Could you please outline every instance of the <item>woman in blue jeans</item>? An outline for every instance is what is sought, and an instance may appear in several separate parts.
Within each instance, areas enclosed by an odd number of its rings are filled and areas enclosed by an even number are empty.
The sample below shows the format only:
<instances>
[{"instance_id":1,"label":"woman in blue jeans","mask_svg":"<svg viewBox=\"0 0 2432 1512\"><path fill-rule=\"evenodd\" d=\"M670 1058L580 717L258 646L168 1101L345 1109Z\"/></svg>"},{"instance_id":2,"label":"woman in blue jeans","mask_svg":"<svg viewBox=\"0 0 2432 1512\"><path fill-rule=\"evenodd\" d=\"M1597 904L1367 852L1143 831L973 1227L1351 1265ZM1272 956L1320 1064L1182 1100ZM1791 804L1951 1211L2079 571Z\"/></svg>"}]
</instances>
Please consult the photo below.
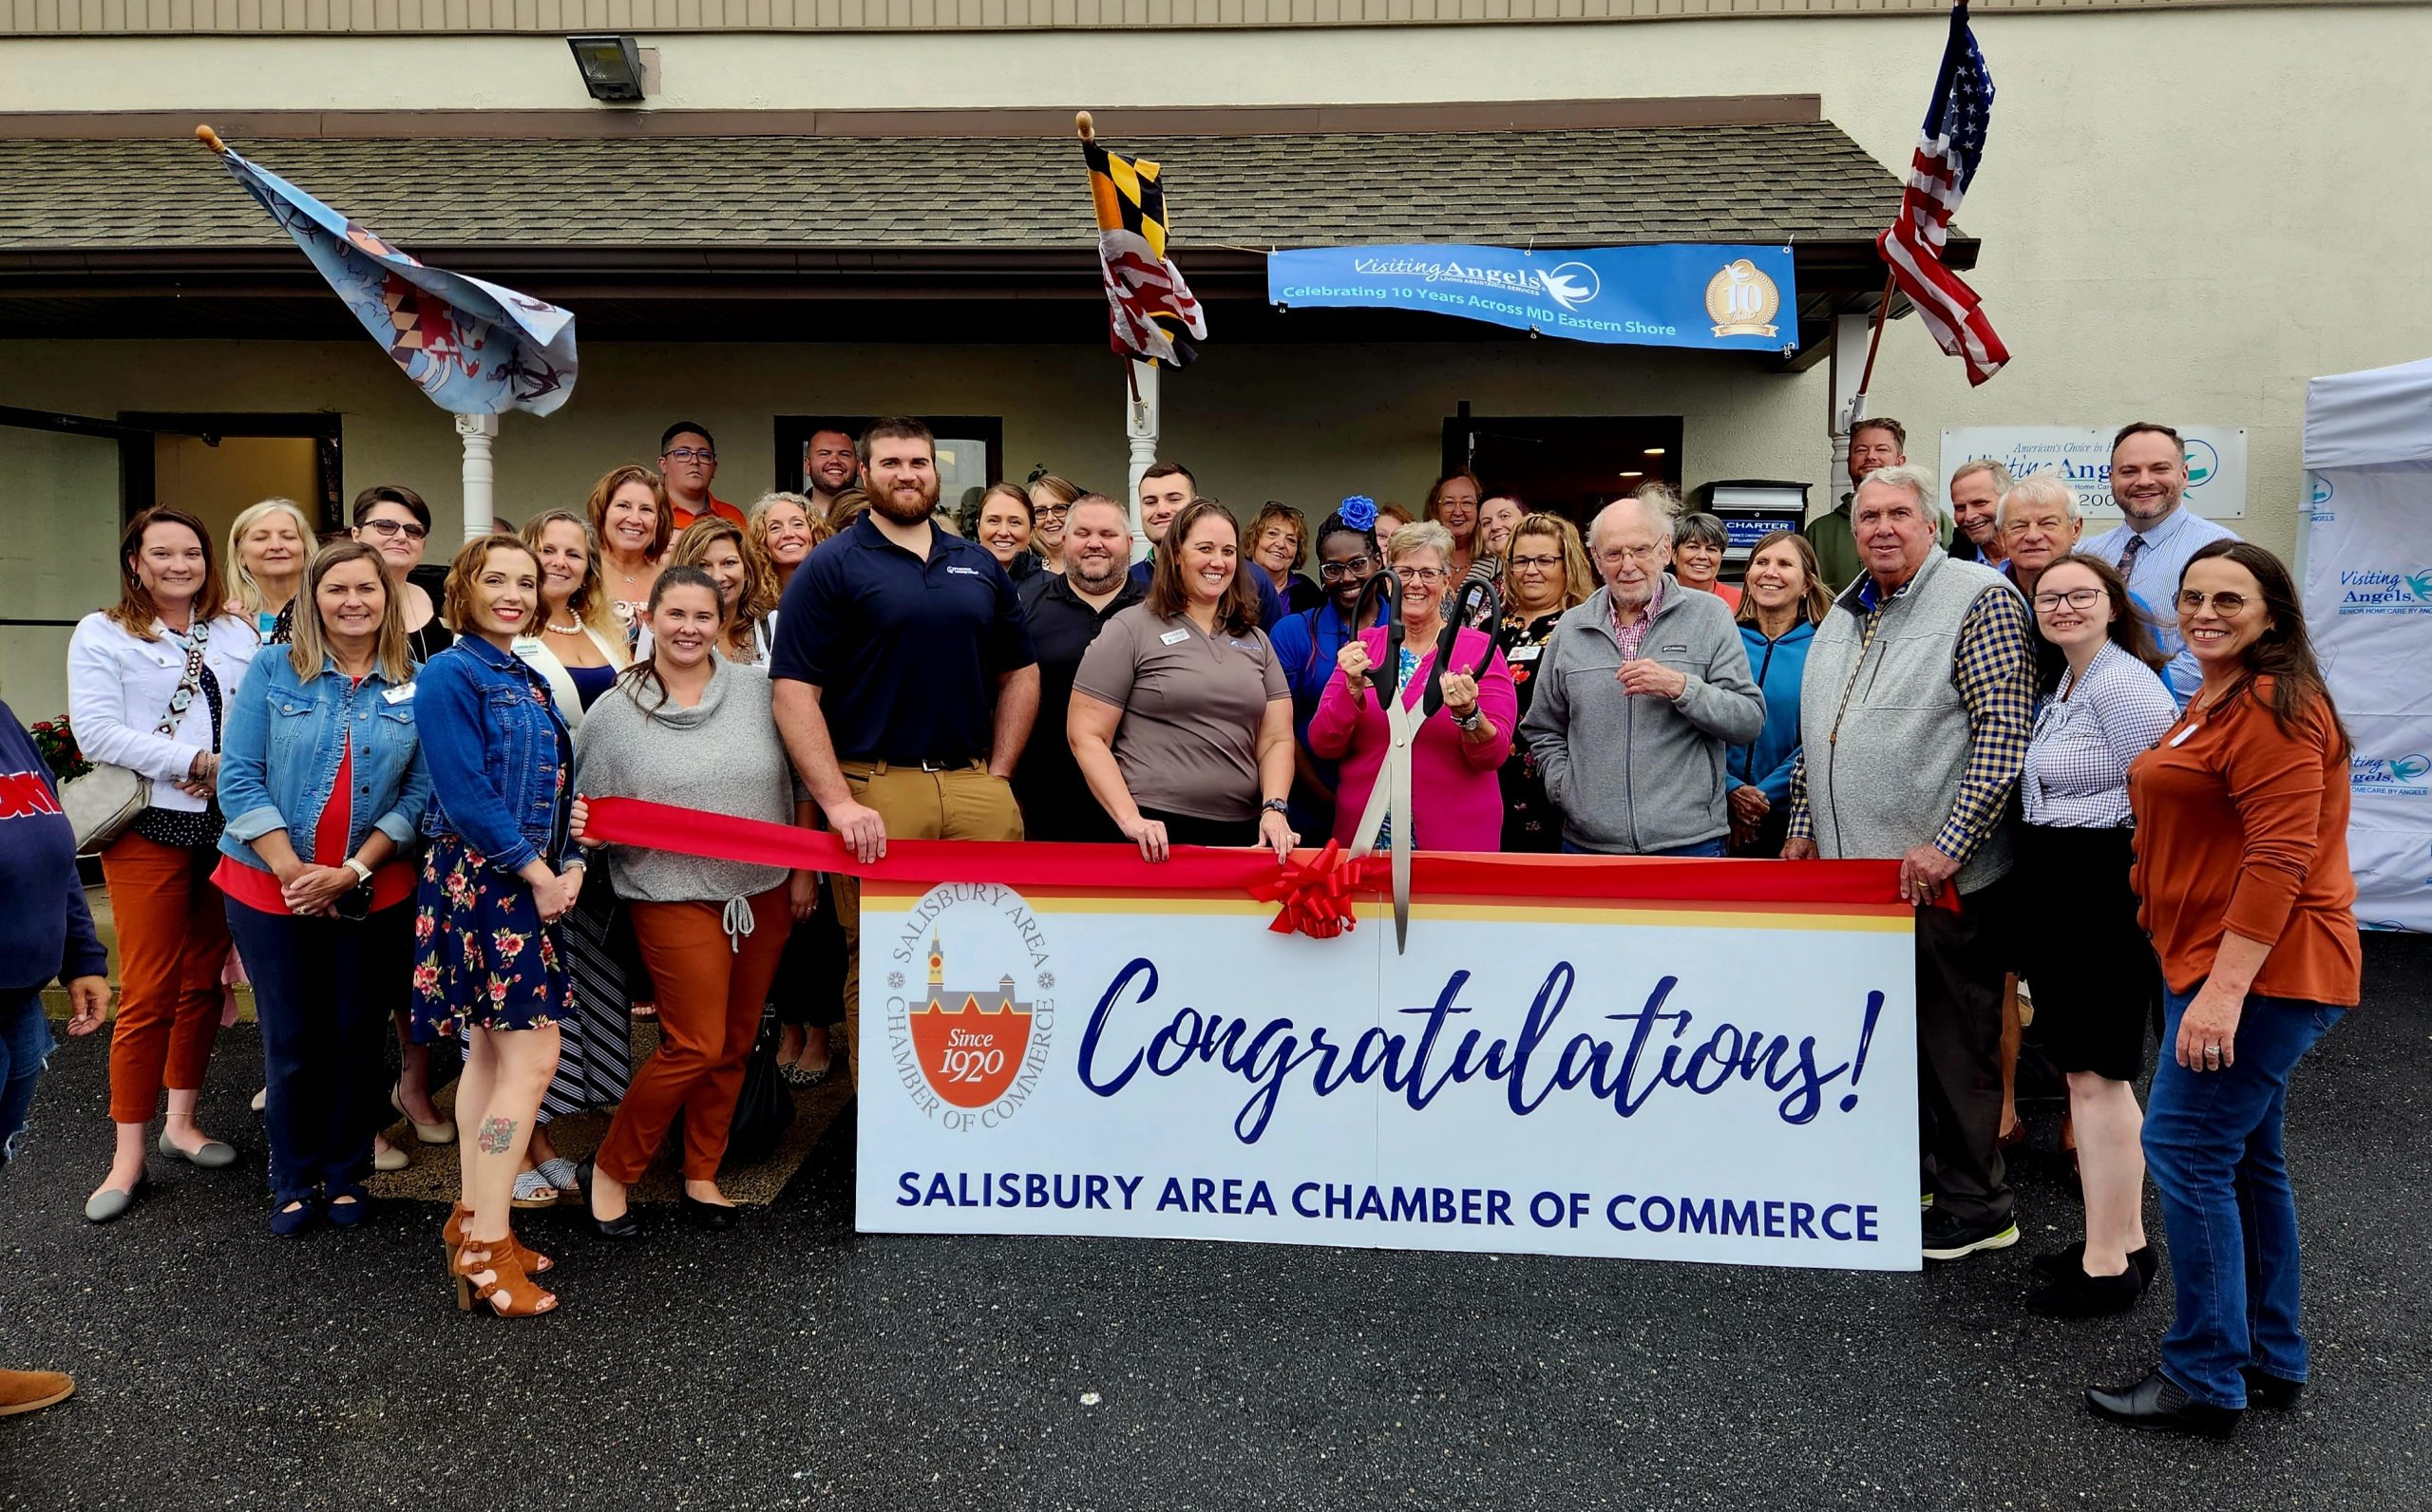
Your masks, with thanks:
<instances>
[{"instance_id":1,"label":"woman in blue jeans","mask_svg":"<svg viewBox=\"0 0 2432 1512\"><path fill-rule=\"evenodd\" d=\"M414 677L402 610L373 547L346 540L324 548L309 562L293 614L292 642L259 651L230 707L219 791L229 819L214 880L223 893L230 929L254 982L265 1060L265 1102L275 1234L296 1235L324 1214L333 1225L354 1226L370 1213L363 1185L380 1116L382 1030L407 1000L416 878L403 856L412 843L432 785L417 739Z\"/></svg>"},{"instance_id":2,"label":"woman in blue jeans","mask_svg":"<svg viewBox=\"0 0 2432 1512\"><path fill-rule=\"evenodd\" d=\"M2268 551L2229 539L2200 547L2182 572L2176 606L2180 632L2202 671L2202 685L2157 745L2128 767L2137 855L2131 879L2166 983L2163 1053L2150 1093L2141 1140L2166 1223L2177 1312L2156 1368L2134 1385L2087 1391L2091 1410L2125 1425L2227 1437L2248 1405L2282 1410L2297 1403L2309 1370L2300 1322L2300 1231L2282 1143L2290 1076L2296 1064L2360 997L2361 954L2346 840L2349 813L2348 744L2312 652L2290 574Z\"/></svg>"}]
</instances>

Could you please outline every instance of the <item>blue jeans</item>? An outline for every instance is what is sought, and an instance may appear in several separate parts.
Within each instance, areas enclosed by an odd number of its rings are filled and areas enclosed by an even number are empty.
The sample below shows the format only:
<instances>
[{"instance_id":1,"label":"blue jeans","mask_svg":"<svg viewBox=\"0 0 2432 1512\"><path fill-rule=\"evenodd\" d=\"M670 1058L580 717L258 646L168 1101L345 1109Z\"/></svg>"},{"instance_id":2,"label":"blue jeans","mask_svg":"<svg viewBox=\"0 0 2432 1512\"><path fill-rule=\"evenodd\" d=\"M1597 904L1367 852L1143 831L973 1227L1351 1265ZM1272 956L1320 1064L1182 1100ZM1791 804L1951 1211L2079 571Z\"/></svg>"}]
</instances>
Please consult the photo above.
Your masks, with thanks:
<instances>
[{"instance_id":1,"label":"blue jeans","mask_svg":"<svg viewBox=\"0 0 2432 1512\"><path fill-rule=\"evenodd\" d=\"M2300 1382L2308 1377L2308 1351L2300 1327L2300 1243L2295 1204L2282 1148L2288 1076L2299 1060L2345 1013L2345 1009L2287 998L2249 995L2235 1033L2233 1066L2198 1074L2176 1065L2175 1048L2181 1020L2194 993L2166 991L2162 1050L2144 1120L2143 1147L2166 1221L2177 1314L2161 1346L2161 1369L2197 1400L2231 1408L2247 1403L2241 1368L2251 1364L2278 1377Z\"/></svg>"},{"instance_id":2,"label":"blue jeans","mask_svg":"<svg viewBox=\"0 0 2432 1512\"><path fill-rule=\"evenodd\" d=\"M28 1126L34 1087L54 1046L43 1007L40 988L34 988L18 994L0 995L0 1166L15 1157L21 1136Z\"/></svg>"},{"instance_id":3,"label":"blue jeans","mask_svg":"<svg viewBox=\"0 0 2432 1512\"><path fill-rule=\"evenodd\" d=\"M1644 853L1646 858L1723 858L1726 854L1726 840L1721 836L1708 841L1695 842L1673 848L1653 850ZM1590 851L1566 839L1562 841L1561 849L1564 854L1610 854Z\"/></svg>"},{"instance_id":4,"label":"blue jeans","mask_svg":"<svg viewBox=\"0 0 2432 1512\"><path fill-rule=\"evenodd\" d=\"M387 1120L382 1091L383 1039L392 1010L405 1007L410 983L414 906L403 902L360 920L269 914L229 898L226 902L230 932L255 988L265 1068L265 1121L275 1208L326 1188L328 1195L361 1194L376 1130Z\"/></svg>"}]
</instances>

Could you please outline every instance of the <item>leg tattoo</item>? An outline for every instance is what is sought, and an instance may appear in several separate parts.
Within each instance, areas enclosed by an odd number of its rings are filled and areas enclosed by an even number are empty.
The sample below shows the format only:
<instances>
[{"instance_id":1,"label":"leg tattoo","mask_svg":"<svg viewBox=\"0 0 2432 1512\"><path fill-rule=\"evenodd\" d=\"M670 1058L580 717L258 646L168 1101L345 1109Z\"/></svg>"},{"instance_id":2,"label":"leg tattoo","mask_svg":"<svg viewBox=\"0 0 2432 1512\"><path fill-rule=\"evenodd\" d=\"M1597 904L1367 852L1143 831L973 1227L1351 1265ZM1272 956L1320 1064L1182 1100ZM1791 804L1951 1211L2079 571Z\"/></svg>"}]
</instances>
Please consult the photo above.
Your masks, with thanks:
<instances>
[{"instance_id":1,"label":"leg tattoo","mask_svg":"<svg viewBox=\"0 0 2432 1512\"><path fill-rule=\"evenodd\" d=\"M502 1155L510 1150L517 1126L515 1121L494 1116L485 1121L479 1131L477 1143L484 1154Z\"/></svg>"}]
</instances>

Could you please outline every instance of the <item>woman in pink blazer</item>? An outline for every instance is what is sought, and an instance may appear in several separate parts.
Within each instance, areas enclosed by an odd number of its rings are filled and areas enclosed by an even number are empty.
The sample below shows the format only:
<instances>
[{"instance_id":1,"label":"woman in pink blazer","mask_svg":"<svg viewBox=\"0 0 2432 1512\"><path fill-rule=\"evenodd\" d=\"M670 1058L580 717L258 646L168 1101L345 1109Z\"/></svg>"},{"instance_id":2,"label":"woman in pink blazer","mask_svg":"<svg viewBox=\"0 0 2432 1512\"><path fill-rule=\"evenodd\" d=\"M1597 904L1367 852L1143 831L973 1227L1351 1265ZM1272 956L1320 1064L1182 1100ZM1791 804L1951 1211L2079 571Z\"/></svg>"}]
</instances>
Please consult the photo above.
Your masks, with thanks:
<instances>
[{"instance_id":1,"label":"woman in pink blazer","mask_svg":"<svg viewBox=\"0 0 2432 1512\"><path fill-rule=\"evenodd\" d=\"M1509 669L1489 633L1463 629L1442 684L1444 706L1420 723L1412 747L1413 847L1447 851L1496 851L1500 842L1503 812L1498 772L1510 748L1518 701ZM1308 728L1307 743L1315 756L1341 762L1334 838L1348 848L1369 838L1356 833L1390 747L1388 723L1368 679L1386 652L1386 630L1378 626L1344 646ZM1387 545L1387 560L1401 581L1404 635L1399 699L1406 709L1417 709L1431 674L1446 600L1454 588L1453 541L1443 526L1424 520L1397 529Z\"/></svg>"}]
</instances>

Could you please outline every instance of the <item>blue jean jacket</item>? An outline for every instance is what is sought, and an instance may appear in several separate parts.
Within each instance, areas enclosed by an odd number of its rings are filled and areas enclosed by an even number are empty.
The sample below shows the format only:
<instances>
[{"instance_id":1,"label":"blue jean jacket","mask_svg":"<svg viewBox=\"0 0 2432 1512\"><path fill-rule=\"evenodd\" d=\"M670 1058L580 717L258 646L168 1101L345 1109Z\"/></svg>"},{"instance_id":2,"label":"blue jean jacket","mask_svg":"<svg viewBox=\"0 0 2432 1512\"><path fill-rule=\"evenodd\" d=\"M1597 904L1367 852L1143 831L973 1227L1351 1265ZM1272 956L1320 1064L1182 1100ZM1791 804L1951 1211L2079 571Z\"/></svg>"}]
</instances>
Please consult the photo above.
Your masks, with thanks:
<instances>
[{"instance_id":1,"label":"blue jean jacket","mask_svg":"<svg viewBox=\"0 0 2432 1512\"><path fill-rule=\"evenodd\" d=\"M454 834L500 873L513 874L537 858L554 867L561 865L571 802L571 744L545 680L522 659L472 634L435 654L420 672L416 698L423 746L433 782L433 797L421 824L426 835Z\"/></svg>"},{"instance_id":2,"label":"blue jean jacket","mask_svg":"<svg viewBox=\"0 0 2432 1512\"><path fill-rule=\"evenodd\" d=\"M394 686L376 670L356 686L325 657L323 673L307 681L295 672L286 644L262 647L228 706L218 793L227 822L218 846L222 853L242 863L269 871L252 843L272 831L285 829L297 854L308 859L323 810L331 801L340 761L352 734L352 812L347 854L355 853L375 826L402 848L410 846L430 800L432 782L417 738L415 681Z\"/></svg>"}]
</instances>

